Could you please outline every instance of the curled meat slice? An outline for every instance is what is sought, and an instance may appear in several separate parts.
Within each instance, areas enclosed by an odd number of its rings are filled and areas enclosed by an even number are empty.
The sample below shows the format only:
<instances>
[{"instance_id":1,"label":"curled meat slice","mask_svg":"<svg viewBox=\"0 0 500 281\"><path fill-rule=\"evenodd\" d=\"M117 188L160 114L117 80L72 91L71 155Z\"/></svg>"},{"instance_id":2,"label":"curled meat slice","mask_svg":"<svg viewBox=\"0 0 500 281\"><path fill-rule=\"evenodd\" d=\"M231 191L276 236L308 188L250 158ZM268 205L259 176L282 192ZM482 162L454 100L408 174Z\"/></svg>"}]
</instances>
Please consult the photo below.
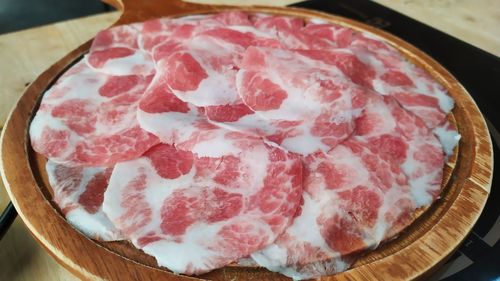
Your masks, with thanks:
<instances>
[{"instance_id":1,"label":"curled meat slice","mask_svg":"<svg viewBox=\"0 0 500 281\"><path fill-rule=\"evenodd\" d=\"M138 39L142 26L141 22L136 24L115 26L101 31L95 37L89 51L87 58L87 64L91 67L99 71L109 75L146 75L154 74L155 70L154 64L149 53L146 52L139 48Z\"/></svg>"},{"instance_id":2,"label":"curled meat slice","mask_svg":"<svg viewBox=\"0 0 500 281\"><path fill-rule=\"evenodd\" d=\"M173 144L185 141L189 139L193 133L203 129L207 124L206 119L200 109L188 103L182 101L175 96L166 86L165 82L160 76L156 75L141 99L138 107L137 114L138 121L141 127L159 138L164 143L169 144Z\"/></svg>"}]
</instances>

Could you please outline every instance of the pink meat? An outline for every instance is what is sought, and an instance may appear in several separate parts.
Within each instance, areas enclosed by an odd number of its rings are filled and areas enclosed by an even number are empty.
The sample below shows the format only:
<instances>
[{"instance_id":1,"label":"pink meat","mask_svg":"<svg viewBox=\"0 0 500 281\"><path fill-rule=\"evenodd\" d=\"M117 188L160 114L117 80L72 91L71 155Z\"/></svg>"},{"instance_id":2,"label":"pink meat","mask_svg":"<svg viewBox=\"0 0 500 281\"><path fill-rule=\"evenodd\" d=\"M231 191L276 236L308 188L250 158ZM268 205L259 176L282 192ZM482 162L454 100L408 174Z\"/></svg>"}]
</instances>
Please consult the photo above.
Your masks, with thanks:
<instances>
[{"instance_id":1,"label":"pink meat","mask_svg":"<svg viewBox=\"0 0 500 281\"><path fill-rule=\"evenodd\" d=\"M46 165L46 169L49 181L54 194L53 198L70 224L89 237L99 240L107 241L122 240L123 238L121 232L116 229L102 210L102 204L104 197L104 193L107 187L112 168L70 167L55 163L49 160Z\"/></svg>"},{"instance_id":2,"label":"pink meat","mask_svg":"<svg viewBox=\"0 0 500 281\"><path fill-rule=\"evenodd\" d=\"M353 83L340 72L333 72L325 68L320 68L318 64L297 52L277 49L250 47L245 52L237 80L238 92L245 104L261 118L271 123L278 122L287 122L293 126L293 133L286 134L278 143L288 150L306 155L318 150L327 151L333 148L350 135L354 128L354 121L364 107L364 101L367 90ZM254 127L260 127L257 122Z\"/></svg>"},{"instance_id":3,"label":"pink meat","mask_svg":"<svg viewBox=\"0 0 500 281\"><path fill-rule=\"evenodd\" d=\"M234 10L236 11L228 11L219 13L212 16L213 19L220 22L224 25L237 26L248 26L252 25L250 18L250 15L244 12Z\"/></svg>"},{"instance_id":4,"label":"pink meat","mask_svg":"<svg viewBox=\"0 0 500 281\"><path fill-rule=\"evenodd\" d=\"M430 204L439 190L444 162L442 150L439 142L420 119L402 109L397 102L388 97L382 98L372 94L362 116L356 120L356 129L354 135L325 155L320 152L307 156L305 161L303 204L293 223L273 244L258 252L252 254L253 259L270 270L277 271L296 279L313 278L346 270L360 254L395 235L411 221L411 215L417 207ZM421 157L424 153L428 158Z\"/></svg>"},{"instance_id":5,"label":"pink meat","mask_svg":"<svg viewBox=\"0 0 500 281\"><path fill-rule=\"evenodd\" d=\"M333 64L359 84L374 89L382 94L393 96L406 108L424 120L429 128L433 128L442 123L453 106L453 102L441 85L434 80L424 71L408 62L397 50L386 43L365 33L354 31L350 28L329 24L320 24L310 23L304 26L302 20L295 18L263 16L254 19L254 25L260 30L270 33L281 42L284 48L293 49L309 50L311 57L315 57L322 62ZM342 52L352 53L348 56L338 57ZM368 76L363 76L362 70L369 70Z\"/></svg>"},{"instance_id":6,"label":"pink meat","mask_svg":"<svg viewBox=\"0 0 500 281\"><path fill-rule=\"evenodd\" d=\"M198 274L226 265L268 245L288 226L300 202L302 165L299 158L256 139L232 132L209 134L205 131L184 146L195 152L177 150L172 145L161 144L154 147L139 159L118 164L114 169L104 200L104 210L111 220L135 246L155 257L159 265L164 266L177 273Z\"/></svg>"},{"instance_id":7,"label":"pink meat","mask_svg":"<svg viewBox=\"0 0 500 281\"><path fill-rule=\"evenodd\" d=\"M186 42L178 43L174 47L168 42L157 47L154 53L154 57L158 67L159 74L165 81L167 88L182 101L189 102L196 106L220 105L232 103L236 100L237 96L236 88L234 84L236 72L235 65L238 54L243 52L243 48L235 45L225 43L212 36L204 36L200 35L193 38Z\"/></svg>"},{"instance_id":8,"label":"pink meat","mask_svg":"<svg viewBox=\"0 0 500 281\"><path fill-rule=\"evenodd\" d=\"M197 132L207 126L207 122L202 110L188 103L184 102L179 99L168 90L164 81L160 76L156 76L142 97L139 104L137 112L137 118L140 125L143 129L158 137L164 144L174 144L188 140L193 133Z\"/></svg>"},{"instance_id":9,"label":"pink meat","mask_svg":"<svg viewBox=\"0 0 500 281\"><path fill-rule=\"evenodd\" d=\"M86 65L84 61L80 61L73 68L60 78L54 86L44 95L39 109L30 126L30 136L32 145L35 150L55 162L70 166L101 166L112 165L118 162L137 158L151 147L158 143L158 138L140 128L136 116L136 109L139 100L150 81L151 77L137 76L109 76L93 70Z\"/></svg>"},{"instance_id":10,"label":"pink meat","mask_svg":"<svg viewBox=\"0 0 500 281\"><path fill-rule=\"evenodd\" d=\"M205 19L207 16L202 16L191 19L190 21L184 18L175 19L169 18L165 18L155 19L144 22L138 39L138 44L141 49L146 52L152 54L154 49L158 45L160 45L166 41L182 41L188 39L195 34L196 30L200 28L199 22L197 20Z\"/></svg>"},{"instance_id":11,"label":"pink meat","mask_svg":"<svg viewBox=\"0 0 500 281\"><path fill-rule=\"evenodd\" d=\"M201 274L236 261L248 263L249 255L260 265L297 279L312 278L345 270L363 253L396 235L410 223L416 208L431 204L439 196L445 157L450 155L461 137L445 118L454 105L443 87L422 69L410 63L394 48L379 38L338 25L304 21L299 18L229 11L218 14L159 19L107 29L97 35L87 56L64 74L45 95L29 129L33 149L49 158L46 169L54 192L54 199L71 224L90 237L103 240L128 239L138 248L155 257L159 264L177 273Z\"/></svg>"},{"instance_id":12,"label":"pink meat","mask_svg":"<svg viewBox=\"0 0 500 281\"><path fill-rule=\"evenodd\" d=\"M322 49L334 47L331 42L317 36L302 32L305 23L303 19L291 17L281 16L260 15L252 17L253 24L260 31L270 34L280 42L282 48L291 49Z\"/></svg>"},{"instance_id":13,"label":"pink meat","mask_svg":"<svg viewBox=\"0 0 500 281\"><path fill-rule=\"evenodd\" d=\"M413 114L403 109L395 99L388 97L383 98L385 104L372 102L372 106L368 106L363 115L356 122L355 134L370 141L370 149L376 153L380 154L388 161L397 161L395 165L399 165L408 179L414 201L417 207L431 204L437 197L440 191L442 179L442 173L445 157L441 143L431 130L427 128L422 120ZM398 135L398 139L394 139L394 135Z\"/></svg>"},{"instance_id":14,"label":"pink meat","mask_svg":"<svg viewBox=\"0 0 500 281\"><path fill-rule=\"evenodd\" d=\"M139 48L138 41L142 24L132 24L130 25L122 25L103 30L98 33L94 39L87 58L87 62L89 66L99 71L109 75L142 75L146 76L155 73L155 68L150 55Z\"/></svg>"},{"instance_id":15,"label":"pink meat","mask_svg":"<svg viewBox=\"0 0 500 281\"><path fill-rule=\"evenodd\" d=\"M177 18L163 18L150 20L143 23L141 29L138 39L138 44L141 49L149 53L153 53L153 49L158 45L160 45L166 41L183 41L188 39L205 30L213 29L218 27L237 26L246 26L251 25L248 14L237 11L229 11L211 15L201 15Z\"/></svg>"},{"instance_id":16,"label":"pink meat","mask_svg":"<svg viewBox=\"0 0 500 281\"><path fill-rule=\"evenodd\" d=\"M355 82L374 90L383 95L389 95L397 99L404 108L412 112L423 120L429 128L433 128L444 122L446 116L453 107L453 101L447 93L445 88L436 81L425 71L407 61L395 48L384 42L365 33L355 32L349 28L328 24L308 24L301 32L330 43L332 47L319 51L314 50L306 52L310 57L328 64L335 65ZM344 52L350 57L348 62L338 56ZM362 70L369 70L369 76L360 75Z\"/></svg>"}]
</instances>

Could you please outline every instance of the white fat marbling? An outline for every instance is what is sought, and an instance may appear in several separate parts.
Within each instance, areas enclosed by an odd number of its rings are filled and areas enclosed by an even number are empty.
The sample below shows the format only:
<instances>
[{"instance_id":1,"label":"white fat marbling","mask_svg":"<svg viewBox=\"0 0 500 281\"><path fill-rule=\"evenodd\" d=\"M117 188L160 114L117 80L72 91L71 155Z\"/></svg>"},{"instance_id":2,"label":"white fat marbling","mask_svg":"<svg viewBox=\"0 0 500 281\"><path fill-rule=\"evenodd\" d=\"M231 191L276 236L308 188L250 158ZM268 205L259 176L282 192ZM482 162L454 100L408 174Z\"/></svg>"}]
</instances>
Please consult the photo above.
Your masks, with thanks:
<instances>
[{"instance_id":1,"label":"white fat marbling","mask_svg":"<svg viewBox=\"0 0 500 281\"><path fill-rule=\"evenodd\" d=\"M82 206L79 201L80 196L86 191L88 183L96 174L104 172L107 168L95 167L87 167L77 168L63 167L63 165L55 163L49 160L46 164L46 169L50 185L54 193L54 200L63 211L67 210L65 216L69 223L88 237L99 240L108 241L123 240L124 238L105 214L100 206L96 213L91 213ZM64 174L59 173L56 177L56 168L65 168L62 170L71 170L71 172Z\"/></svg>"},{"instance_id":2,"label":"white fat marbling","mask_svg":"<svg viewBox=\"0 0 500 281\"><path fill-rule=\"evenodd\" d=\"M433 130L434 134L438 137L443 147L444 151L447 156L448 157L452 155L455 147L456 147L459 142L461 138L461 136L456 130L450 129L448 127L448 122L446 122L442 125L437 127Z\"/></svg>"}]
</instances>

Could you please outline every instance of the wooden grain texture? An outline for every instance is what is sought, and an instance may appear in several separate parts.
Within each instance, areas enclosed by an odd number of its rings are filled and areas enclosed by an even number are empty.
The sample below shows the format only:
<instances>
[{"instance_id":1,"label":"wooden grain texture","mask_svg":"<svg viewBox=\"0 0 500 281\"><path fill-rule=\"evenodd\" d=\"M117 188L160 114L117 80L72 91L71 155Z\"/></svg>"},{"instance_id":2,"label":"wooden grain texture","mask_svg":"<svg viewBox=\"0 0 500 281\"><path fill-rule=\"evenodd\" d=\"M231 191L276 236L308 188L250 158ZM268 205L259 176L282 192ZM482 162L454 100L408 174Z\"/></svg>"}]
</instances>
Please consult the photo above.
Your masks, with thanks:
<instances>
[{"instance_id":1,"label":"wooden grain texture","mask_svg":"<svg viewBox=\"0 0 500 281\"><path fill-rule=\"evenodd\" d=\"M55 60L92 36L97 30L107 26L119 16L116 12L105 15L101 15L39 28L28 31L0 36L0 56L7 58L9 68L0 67L0 80L4 86L0 91L2 99L0 106L0 120L2 124L7 110L14 102L22 91L25 83L31 81L42 70ZM75 278L59 266L41 250L26 232L19 218L5 238L0 243L0 260L1 268L6 270L0 271L0 280L76 280ZM421 1L422 6L431 7L436 6L436 1ZM394 3L395 8L404 7L406 2L396 1L385 1ZM483 183L489 179L483 175L483 177L475 180ZM446 7L447 11L452 11L457 7ZM10 54L22 54L22 56L14 57ZM491 45L497 44L495 40L491 40ZM58 38L48 42L47 38ZM428 6L422 2L431 2ZM473 27L475 23L471 23L468 27ZM44 56L39 56L42 51ZM489 159L485 159L486 165ZM490 26L489 31L493 30ZM4 194L0 194L4 198Z\"/></svg>"},{"instance_id":2,"label":"wooden grain texture","mask_svg":"<svg viewBox=\"0 0 500 281\"><path fill-rule=\"evenodd\" d=\"M43 71L56 61L66 54L94 36L100 30L114 23L119 18L119 13L115 12L73 20L42 27L34 28L27 31L16 32L0 36L0 86L0 95L1 99L0 106L0 128L4 122L13 104L23 92L26 86L30 83Z\"/></svg>"},{"instance_id":3,"label":"wooden grain texture","mask_svg":"<svg viewBox=\"0 0 500 281\"><path fill-rule=\"evenodd\" d=\"M375 0L377 2L435 28L479 47L500 57L500 28L494 28L500 26L500 1L496 0L480 0L476 1L472 0Z\"/></svg>"}]
</instances>

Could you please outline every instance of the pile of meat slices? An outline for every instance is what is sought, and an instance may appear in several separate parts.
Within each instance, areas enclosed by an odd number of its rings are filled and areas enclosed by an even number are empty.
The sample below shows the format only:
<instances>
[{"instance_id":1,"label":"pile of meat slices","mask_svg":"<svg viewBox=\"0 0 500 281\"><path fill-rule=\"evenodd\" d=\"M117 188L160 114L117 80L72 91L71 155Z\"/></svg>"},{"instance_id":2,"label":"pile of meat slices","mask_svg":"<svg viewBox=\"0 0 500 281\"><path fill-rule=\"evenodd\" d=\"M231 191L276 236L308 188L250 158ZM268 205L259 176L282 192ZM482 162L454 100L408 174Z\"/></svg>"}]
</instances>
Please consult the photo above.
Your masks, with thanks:
<instances>
[{"instance_id":1,"label":"pile of meat slices","mask_svg":"<svg viewBox=\"0 0 500 281\"><path fill-rule=\"evenodd\" d=\"M445 89L423 70L411 64L395 49L376 37L341 26L314 20L230 11L212 15L158 19L106 29L97 35L88 54L65 73L45 94L29 130L33 148L49 159L46 168L56 202L70 223L89 237L104 241L129 240L134 246L155 257L159 265L182 274L201 274L234 262L249 261L299 280L344 271L363 253L394 237L409 224L416 209L430 204L439 196L443 166L460 137L446 117L454 105Z\"/></svg>"}]
</instances>

